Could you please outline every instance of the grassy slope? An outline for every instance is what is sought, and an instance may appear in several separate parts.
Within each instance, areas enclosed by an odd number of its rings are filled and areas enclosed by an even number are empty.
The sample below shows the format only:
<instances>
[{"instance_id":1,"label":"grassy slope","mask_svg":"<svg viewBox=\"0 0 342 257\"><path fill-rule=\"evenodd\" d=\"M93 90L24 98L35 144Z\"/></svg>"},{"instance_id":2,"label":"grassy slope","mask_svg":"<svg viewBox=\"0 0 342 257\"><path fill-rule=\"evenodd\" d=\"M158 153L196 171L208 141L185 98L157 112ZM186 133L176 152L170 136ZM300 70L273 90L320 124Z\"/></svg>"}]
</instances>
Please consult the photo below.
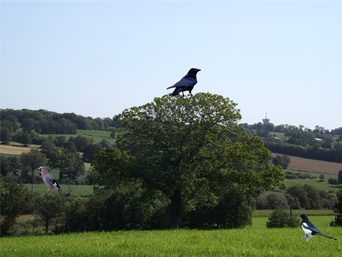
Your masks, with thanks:
<instances>
[{"instance_id":1,"label":"grassy slope","mask_svg":"<svg viewBox=\"0 0 342 257\"><path fill-rule=\"evenodd\" d=\"M342 228L327 227L331 217L312 217L312 220L322 232L338 239L337 241L328 239L320 236L315 236L308 243L301 239L303 232L300 228L266 229L263 225L242 229L220 230L177 230L155 231L131 231L107 232L98 232L45 236L13 237L0 238L2 256L127 256L342 256L342 242L341 238ZM265 219L260 218L252 221L264 225Z\"/></svg>"}]
</instances>

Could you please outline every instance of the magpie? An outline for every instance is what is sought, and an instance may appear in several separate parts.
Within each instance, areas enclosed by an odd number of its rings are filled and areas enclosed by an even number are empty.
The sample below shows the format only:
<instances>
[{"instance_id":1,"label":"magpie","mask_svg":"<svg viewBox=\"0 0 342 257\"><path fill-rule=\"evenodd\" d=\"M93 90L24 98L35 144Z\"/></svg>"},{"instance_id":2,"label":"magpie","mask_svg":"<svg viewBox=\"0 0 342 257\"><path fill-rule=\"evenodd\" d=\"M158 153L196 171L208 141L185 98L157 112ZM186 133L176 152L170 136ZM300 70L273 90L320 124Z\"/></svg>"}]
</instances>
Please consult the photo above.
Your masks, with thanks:
<instances>
[{"instance_id":1,"label":"magpie","mask_svg":"<svg viewBox=\"0 0 342 257\"><path fill-rule=\"evenodd\" d=\"M307 243L312 237L314 236L312 235L320 235L328 238L331 239L338 240L336 239L321 233L320 232L315 226L308 218L306 214L302 214L297 216L302 218L302 221L301 226L303 230L306 235L301 238L306 240Z\"/></svg>"},{"instance_id":2,"label":"magpie","mask_svg":"<svg viewBox=\"0 0 342 257\"><path fill-rule=\"evenodd\" d=\"M184 97L184 91L189 91L189 94L192 95L191 92L197 81L196 75L200 70L201 69L191 68L187 74L178 82L172 86L171 86L166 89L175 88L175 90L169 95L173 96L177 96L181 91Z\"/></svg>"}]
</instances>

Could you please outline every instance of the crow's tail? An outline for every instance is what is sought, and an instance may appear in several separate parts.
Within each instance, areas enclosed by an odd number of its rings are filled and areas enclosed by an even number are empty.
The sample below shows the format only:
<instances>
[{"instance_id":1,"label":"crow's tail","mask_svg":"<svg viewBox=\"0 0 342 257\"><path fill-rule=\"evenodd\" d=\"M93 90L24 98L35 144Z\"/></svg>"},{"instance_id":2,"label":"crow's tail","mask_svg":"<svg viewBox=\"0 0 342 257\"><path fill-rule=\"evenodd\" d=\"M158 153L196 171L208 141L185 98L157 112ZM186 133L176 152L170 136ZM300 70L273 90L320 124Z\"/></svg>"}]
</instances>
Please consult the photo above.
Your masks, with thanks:
<instances>
[{"instance_id":1,"label":"crow's tail","mask_svg":"<svg viewBox=\"0 0 342 257\"><path fill-rule=\"evenodd\" d=\"M337 240L337 239L326 235L319 232L315 234L318 235L326 237L330 239Z\"/></svg>"}]
</instances>

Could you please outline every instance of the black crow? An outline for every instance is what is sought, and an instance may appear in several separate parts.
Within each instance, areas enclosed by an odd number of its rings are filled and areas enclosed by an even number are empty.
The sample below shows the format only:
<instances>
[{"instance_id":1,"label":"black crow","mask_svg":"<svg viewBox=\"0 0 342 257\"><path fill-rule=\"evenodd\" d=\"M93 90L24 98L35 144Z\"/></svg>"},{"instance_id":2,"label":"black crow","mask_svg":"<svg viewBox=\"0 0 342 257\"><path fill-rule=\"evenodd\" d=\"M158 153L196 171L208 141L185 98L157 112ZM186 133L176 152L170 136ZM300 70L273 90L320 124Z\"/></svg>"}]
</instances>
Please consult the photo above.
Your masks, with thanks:
<instances>
[{"instance_id":1,"label":"black crow","mask_svg":"<svg viewBox=\"0 0 342 257\"><path fill-rule=\"evenodd\" d=\"M336 239L321 233L320 232L315 226L308 218L306 214L302 214L297 216L302 218L302 221L301 226L303 230L306 235L301 238L305 239L307 243L313 236L314 235L320 235L328 238L331 239L338 240Z\"/></svg>"},{"instance_id":2,"label":"black crow","mask_svg":"<svg viewBox=\"0 0 342 257\"><path fill-rule=\"evenodd\" d=\"M192 95L191 92L197 81L196 75L199 70L201 69L191 68L187 74L178 82L172 86L168 87L167 89L171 88L175 88L175 90L169 95L173 96L177 96L181 91L184 97L184 91L189 91L189 94Z\"/></svg>"}]
</instances>

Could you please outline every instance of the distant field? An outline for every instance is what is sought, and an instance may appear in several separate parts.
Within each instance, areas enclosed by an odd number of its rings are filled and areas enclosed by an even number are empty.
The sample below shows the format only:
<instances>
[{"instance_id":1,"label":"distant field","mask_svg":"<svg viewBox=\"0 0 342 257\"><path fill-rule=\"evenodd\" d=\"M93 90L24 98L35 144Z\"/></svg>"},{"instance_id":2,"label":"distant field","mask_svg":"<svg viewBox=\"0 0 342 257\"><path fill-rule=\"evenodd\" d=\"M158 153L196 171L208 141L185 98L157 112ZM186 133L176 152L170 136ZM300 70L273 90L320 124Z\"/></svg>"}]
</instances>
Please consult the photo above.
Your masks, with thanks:
<instances>
[{"instance_id":1,"label":"distant field","mask_svg":"<svg viewBox=\"0 0 342 257\"><path fill-rule=\"evenodd\" d=\"M270 135L273 135L271 136L275 135L277 137L282 138L286 138L284 135L286 134L282 132L270 132Z\"/></svg>"},{"instance_id":2,"label":"distant field","mask_svg":"<svg viewBox=\"0 0 342 257\"><path fill-rule=\"evenodd\" d=\"M107 131L103 131L87 130L82 130L78 129L76 134L87 135L97 136L110 138L110 134L113 132Z\"/></svg>"},{"instance_id":3,"label":"distant field","mask_svg":"<svg viewBox=\"0 0 342 257\"><path fill-rule=\"evenodd\" d=\"M331 173L338 174L339 170L342 170L342 163L331 162L309 159L293 156L289 156L291 160L291 164L290 162L289 167L291 169L302 170L318 172L327 173ZM272 153L272 156L280 155L284 155L282 154L276 153Z\"/></svg>"},{"instance_id":4,"label":"distant field","mask_svg":"<svg viewBox=\"0 0 342 257\"><path fill-rule=\"evenodd\" d=\"M21 153L30 151L33 148L37 148L40 146L34 145L29 146L31 147L26 147L18 145L14 146L15 145L0 145L0 153L3 154L20 155Z\"/></svg>"}]
</instances>

